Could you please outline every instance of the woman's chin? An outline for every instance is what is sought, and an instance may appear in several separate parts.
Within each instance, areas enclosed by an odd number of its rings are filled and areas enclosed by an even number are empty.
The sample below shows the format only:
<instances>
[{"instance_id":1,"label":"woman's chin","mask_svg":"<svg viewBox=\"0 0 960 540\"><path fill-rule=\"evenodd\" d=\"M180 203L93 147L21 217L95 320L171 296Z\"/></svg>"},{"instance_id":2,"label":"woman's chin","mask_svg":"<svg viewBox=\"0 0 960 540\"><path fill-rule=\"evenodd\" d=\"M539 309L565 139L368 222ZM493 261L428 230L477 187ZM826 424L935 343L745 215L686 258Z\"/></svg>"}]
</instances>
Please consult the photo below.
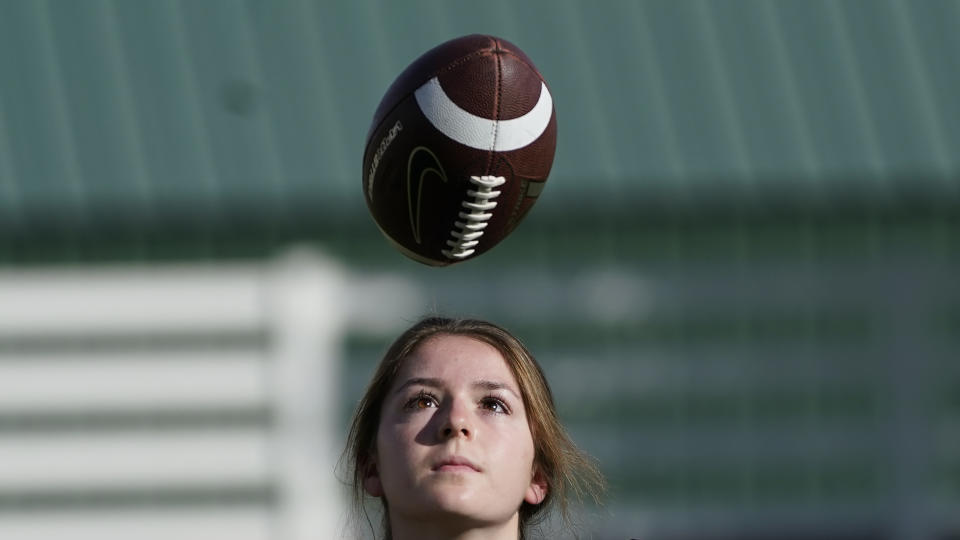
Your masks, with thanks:
<instances>
[{"instance_id":1,"label":"woman's chin","mask_svg":"<svg viewBox=\"0 0 960 540\"><path fill-rule=\"evenodd\" d=\"M446 481L441 483L436 483L430 487L428 492L425 495L438 511L446 513L452 512L457 513L466 513L471 509L476 510L478 506L477 503L475 490L469 486L464 484L450 481Z\"/></svg>"}]
</instances>

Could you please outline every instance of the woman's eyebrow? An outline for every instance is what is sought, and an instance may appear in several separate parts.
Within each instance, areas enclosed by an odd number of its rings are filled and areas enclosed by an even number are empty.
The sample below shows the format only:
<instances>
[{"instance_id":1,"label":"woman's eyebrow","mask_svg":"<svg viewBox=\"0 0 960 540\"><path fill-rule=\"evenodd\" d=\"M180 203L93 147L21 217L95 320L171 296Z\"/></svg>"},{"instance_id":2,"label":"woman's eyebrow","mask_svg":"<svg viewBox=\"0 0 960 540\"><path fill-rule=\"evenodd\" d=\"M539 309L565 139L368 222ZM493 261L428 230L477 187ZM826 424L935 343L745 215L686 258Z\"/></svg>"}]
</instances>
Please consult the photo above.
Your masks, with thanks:
<instances>
[{"instance_id":1,"label":"woman's eyebrow","mask_svg":"<svg viewBox=\"0 0 960 540\"><path fill-rule=\"evenodd\" d=\"M424 386L438 389L443 387L442 380L435 378L426 378L416 377L409 379L399 386L394 393L400 393L410 386ZM500 390L507 390L519 399L522 399L516 390L511 386L505 383L491 380L477 380L472 385L473 387L489 391Z\"/></svg>"},{"instance_id":2,"label":"woman's eyebrow","mask_svg":"<svg viewBox=\"0 0 960 540\"><path fill-rule=\"evenodd\" d=\"M410 378L396 389L395 393L399 393L411 386L420 385L435 388L442 388L442 383L440 379L432 378Z\"/></svg>"},{"instance_id":3,"label":"woman's eyebrow","mask_svg":"<svg viewBox=\"0 0 960 540\"><path fill-rule=\"evenodd\" d=\"M478 380L473 383L473 387L490 391L503 389L510 392L519 399L522 399L518 393L509 385L501 382L488 380Z\"/></svg>"}]
</instances>

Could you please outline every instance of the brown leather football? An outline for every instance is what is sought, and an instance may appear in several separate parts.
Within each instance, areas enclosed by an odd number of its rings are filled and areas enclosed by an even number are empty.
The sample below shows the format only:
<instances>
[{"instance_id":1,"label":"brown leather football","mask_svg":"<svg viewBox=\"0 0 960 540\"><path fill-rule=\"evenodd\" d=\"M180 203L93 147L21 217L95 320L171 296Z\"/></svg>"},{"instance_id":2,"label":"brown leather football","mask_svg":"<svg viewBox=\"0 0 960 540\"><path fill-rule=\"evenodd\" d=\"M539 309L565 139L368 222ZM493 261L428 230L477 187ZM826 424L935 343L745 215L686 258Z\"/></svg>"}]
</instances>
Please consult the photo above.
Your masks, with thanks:
<instances>
[{"instance_id":1,"label":"brown leather football","mask_svg":"<svg viewBox=\"0 0 960 540\"><path fill-rule=\"evenodd\" d=\"M528 212L545 186L556 148L556 119L551 94L534 64L519 48L504 39L483 35L470 35L448 41L423 54L402 72L387 91L377 109L367 137L363 163L363 192L369 209L380 230L405 255L424 264L441 266L463 261L486 252L508 235Z\"/></svg>"}]
</instances>

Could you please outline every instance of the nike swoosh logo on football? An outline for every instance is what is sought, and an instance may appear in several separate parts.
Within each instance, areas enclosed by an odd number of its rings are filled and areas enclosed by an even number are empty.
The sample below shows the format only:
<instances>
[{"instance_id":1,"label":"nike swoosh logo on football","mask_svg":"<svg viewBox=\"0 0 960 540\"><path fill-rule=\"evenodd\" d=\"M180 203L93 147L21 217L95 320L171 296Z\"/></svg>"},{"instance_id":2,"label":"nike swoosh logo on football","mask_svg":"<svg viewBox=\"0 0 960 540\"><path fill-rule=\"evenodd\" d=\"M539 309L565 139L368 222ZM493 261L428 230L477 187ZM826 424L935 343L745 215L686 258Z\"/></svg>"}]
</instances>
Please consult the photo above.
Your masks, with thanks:
<instances>
[{"instance_id":1,"label":"nike swoosh logo on football","mask_svg":"<svg viewBox=\"0 0 960 540\"><path fill-rule=\"evenodd\" d=\"M435 174L443 183L447 183L447 176L437 156L430 150L423 146L417 146L411 152L408 158L407 171L407 194L409 219L414 238L417 244L421 244L420 224L421 202L424 180L428 174ZM420 167L416 174L413 173L414 158L419 154L424 153L432 159L434 166ZM414 176L416 176L416 199L414 203L412 186Z\"/></svg>"},{"instance_id":2,"label":"nike swoosh logo on football","mask_svg":"<svg viewBox=\"0 0 960 540\"><path fill-rule=\"evenodd\" d=\"M448 137L467 146L481 150L510 151L525 147L540 137L549 125L553 110L552 98L545 84L541 82L541 91L536 105L528 112L520 117L506 120L496 120L480 117L466 111L453 102L441 87L438 79L434 77L415 91L415 98L422 112L432 125Z\"/></svg>"}]
</instances>

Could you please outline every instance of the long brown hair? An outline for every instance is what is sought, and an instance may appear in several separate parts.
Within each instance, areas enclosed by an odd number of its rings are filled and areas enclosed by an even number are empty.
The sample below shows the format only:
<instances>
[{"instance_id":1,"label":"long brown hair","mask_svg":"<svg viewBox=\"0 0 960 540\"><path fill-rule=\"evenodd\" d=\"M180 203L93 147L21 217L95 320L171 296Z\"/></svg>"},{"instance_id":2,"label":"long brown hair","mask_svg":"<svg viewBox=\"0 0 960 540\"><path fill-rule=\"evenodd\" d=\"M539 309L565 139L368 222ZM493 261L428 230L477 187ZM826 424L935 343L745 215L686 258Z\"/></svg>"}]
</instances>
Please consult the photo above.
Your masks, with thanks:
<instances>
[{"instance_id":1,"label":"long brown hair","mask_svg":"<svg viewBox=\"0 0 960 540\"><path fill-rule=\"evenodd\" d=\"M355 514L365 514L363 482L368 474L376 447L376 440L383 402L403 363L421 343L436 335L454 335L467 336L489 344L498 350L506 361L520 388L535 449L534 467L547 483L547 495L539 505L533 505L524 501L519 510L519 538L523 539L527 528L542 521L555 507L566 526L572 522L568 499L584 500L588 496L597 503L604 488L604 480L593 460L577 448L558 419L551 390L541 368L522 342L506 330L489 322L472 319L454 319L442 317L427 317L412 326L395 340L382 359L353 417L341 463L348 468ZM391 538L387 501L383 498L384 509L383 524L385 538Z\"/></svg>"}]
</instances>

